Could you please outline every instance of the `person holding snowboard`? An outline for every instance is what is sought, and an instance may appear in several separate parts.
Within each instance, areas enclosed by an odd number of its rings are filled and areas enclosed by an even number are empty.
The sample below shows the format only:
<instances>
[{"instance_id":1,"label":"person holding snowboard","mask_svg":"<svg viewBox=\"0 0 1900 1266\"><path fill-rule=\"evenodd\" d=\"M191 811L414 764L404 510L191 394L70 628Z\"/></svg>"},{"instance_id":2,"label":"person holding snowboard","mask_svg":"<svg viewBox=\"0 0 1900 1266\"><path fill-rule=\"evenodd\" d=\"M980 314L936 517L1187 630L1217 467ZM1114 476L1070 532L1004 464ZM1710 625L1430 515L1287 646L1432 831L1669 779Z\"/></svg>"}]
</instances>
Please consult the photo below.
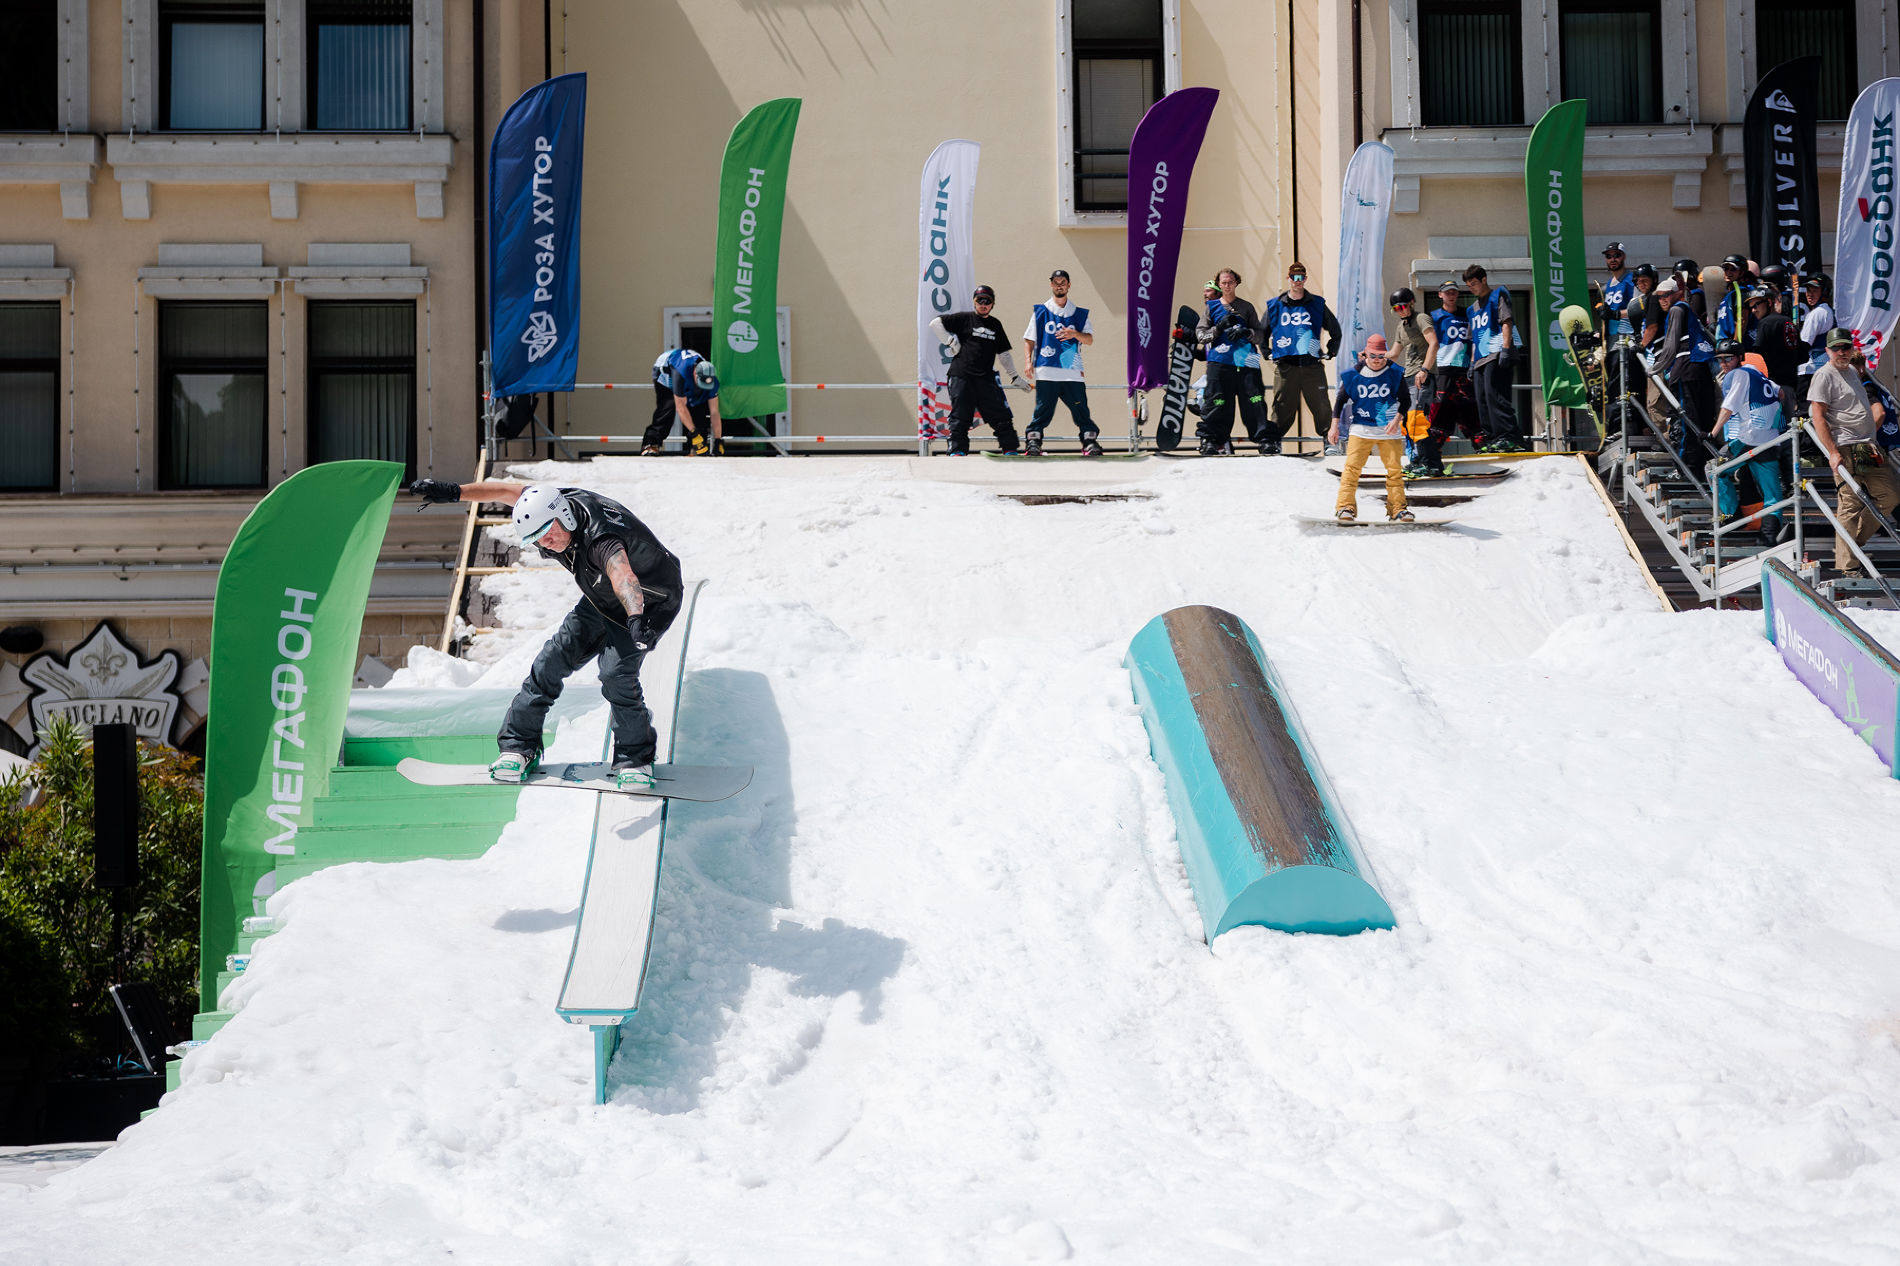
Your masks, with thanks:
<instances>
[{"instance_id":1,"label":"person holding snowboard","mask_svg":"<svg viewBox=\"0 0 1900 1266\"><path fill-rule=\"evenodd\" d=\"M979 285L973 293L973 311L956 312L931 319L930 328L953 355L947 373L950 416L949 456L961 456L969 453L969 430L977 413L991 427L1000 451L1013 455L1019 447L1012 411L997 380L995 365L999 358L1012 387L1027 388L1029 384L1016 370L1006 330L993 314L995 295L991 286Z\"/></svg>"},{"instance_id":2,"label":"person holding snowboard","mask_svg":"<svg viewBox=\"0 0 1900 1266\"><path fill-rule=\"evenodd\" d=\"M679 614L684 590L679 561L635 515L612 499L578 488L490 481L465 484L419 478L409 489L429 503L482 502L508 504L523 549L535 548L572 574L582 597L540 652L507 712L498 736L499 757L488 768L496 782L520 783L532 776L542 752L544 720L568 678L588 661L598 658L601 691L610 706L613 737L612 772L618 791L652 788L657 738L638 678L642 660Z\"/></svg>"},{"instance_id":3,"label":"person holding snowboard","mask_svg":"<svg viewBox=\"0 0 1900 1266\"><path fill-rule=\"evenodd\" d=\"M1227 267L1216 274L1217 297L1209 300L1195 334L1208 366L1209 410L1204 416L1204 432L1200 447L1202 456L1230 450L1234 412L1238 409L1249 439L1265 454L1272 435L1266 413L1259 344L1263 337L1259 316L1250 302L1236 295L1242 279L1236 270Z\"/></svg>"},{"instance_id":4,"label":"person holding snowboard","mask_svg":"<svg viewBox=\"0 0 1900 1266\"><path fill-rule=\"evenodd\" d=\"M1428 350L1424 370L1430 375L1432 403L1428 411L1428 433L1418 441L1415 460L1406 472L1413 477L1443 476L1442 445L1456 433L1463 432L1476 448L1483 446L1484 438L1468 375L1472 349L1469 322L1460 304L1461 287L1456 280L1448 279L1439 288L1440 308L1430 314L1436 336Z\"/></svg>"},{"instance_id":5,"label":"person holding snowboard","mask_svg":"<svg viewBox=\"0 0 1900 1266\"><path fill-rule=\"evenodd\" d=\"M651 420L643 436L642 455L658 455L677 418L689 441L689 448L693 455L723 454L722 423L718 402L719 384L713 364L691 349L672 349L661 354L654 363L652 374L656 400ZM705 435L709 429L713 438L709 443Z\"/></svg>"},{"instance_id":6,"label":"person holding snowboard","mask_svg":"<svg viewBox=\"0 0 1900 1266\"><path fill-rule=\"evenodd\" d=\"M1403 473L1403 430L1410 403L1407 373L1389 360L1389 349L1384 335L1369 335L1363 351L1363 365L1343 371L1326 442L1336 445L1345 437L1345 461L1338 492L1335 517L1344 524L1357 520L1356 491L1361 472L1375 447L1385 468L1388 520L1410 523L1416 518L1407 506Z\"/></svg>"}]
</instances>

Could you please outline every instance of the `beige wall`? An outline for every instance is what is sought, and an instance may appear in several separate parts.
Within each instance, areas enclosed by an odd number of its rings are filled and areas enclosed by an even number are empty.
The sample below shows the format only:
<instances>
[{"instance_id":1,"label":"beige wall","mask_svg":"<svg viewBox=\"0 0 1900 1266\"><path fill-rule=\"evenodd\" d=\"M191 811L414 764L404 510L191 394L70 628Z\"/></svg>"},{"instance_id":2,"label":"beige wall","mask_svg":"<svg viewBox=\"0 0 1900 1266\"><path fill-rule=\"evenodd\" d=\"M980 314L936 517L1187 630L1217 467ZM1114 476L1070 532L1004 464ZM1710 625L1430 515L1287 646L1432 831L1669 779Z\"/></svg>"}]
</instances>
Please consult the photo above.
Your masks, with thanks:
<instances>
[{"instance_id":1,"label":"beige wall","mask_svg":"<svg viewBox=\"0 0 1900 1266\"><path fill-rule=\"evenodd\" d=\"M710 304L719 164L728 135L746 109L779 95L804 98L790 176L779 285L781 302L791 307L792 381L903 382L914 381L918 182L924 159L944 138L965 137L984 144L976 195L975 252L979 279L998 289L998 317L1017 334L1055 266L1073 273L1074 298L1095 313L1095 344L1084 354L1091 380L1122 382L1126 234L1120 229L1057 227L1057 21L1052 4L978 0L956 6L954 18L911 6L797 6L706 0L628 5L597 0L567 0L565 69L590 72L581 379L645 382L664 339L663 307ZM1272 47L1274 7L1187 2L1182 15L1183 80L1222 89L1190 198L1181 276L1196 279L1227 262L1256 278L1278 268L1275 80L1261 71ZM914 432L914 392L793 393L795 431ZM577 392L568 415L576 432L627 434L645 424L650 395ZM1091 403L1110 435L1126 427L1120 393L1096 392Z\"/></svg>"}]
</instances>

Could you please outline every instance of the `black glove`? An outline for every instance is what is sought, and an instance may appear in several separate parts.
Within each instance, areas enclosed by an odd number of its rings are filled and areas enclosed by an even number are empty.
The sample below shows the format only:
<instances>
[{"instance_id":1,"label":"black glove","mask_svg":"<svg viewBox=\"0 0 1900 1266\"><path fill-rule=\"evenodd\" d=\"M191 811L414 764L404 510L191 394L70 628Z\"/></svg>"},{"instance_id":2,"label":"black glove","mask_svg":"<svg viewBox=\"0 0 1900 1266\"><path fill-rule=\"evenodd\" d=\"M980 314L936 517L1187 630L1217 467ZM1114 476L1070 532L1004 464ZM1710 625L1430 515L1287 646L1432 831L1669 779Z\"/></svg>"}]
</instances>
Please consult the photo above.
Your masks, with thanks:
<instances>
[{"instance_id":1,"label":"black glove","mask_svg":"<svg viewBox=\"0 0 1900 1266\"><path fill-rule=\"evenodd\" d=\"M408 491L420 497L428 503L439 504L453 503L460 500L462 490L460 485L455 483L424 478L416 480L409 485Z\"/></svg>"},{"instance_id":2,"label":"black glove","mask_svg":"<svg viewBox=\"0 0 1900 1266\"><path fill-rule=\"evenodd\" d=\"M643 615L634 615L629 618L628 626L632 641L635 649L643 654L650 650L653 639L646 626Z\"/></svg>"}]
</instances>

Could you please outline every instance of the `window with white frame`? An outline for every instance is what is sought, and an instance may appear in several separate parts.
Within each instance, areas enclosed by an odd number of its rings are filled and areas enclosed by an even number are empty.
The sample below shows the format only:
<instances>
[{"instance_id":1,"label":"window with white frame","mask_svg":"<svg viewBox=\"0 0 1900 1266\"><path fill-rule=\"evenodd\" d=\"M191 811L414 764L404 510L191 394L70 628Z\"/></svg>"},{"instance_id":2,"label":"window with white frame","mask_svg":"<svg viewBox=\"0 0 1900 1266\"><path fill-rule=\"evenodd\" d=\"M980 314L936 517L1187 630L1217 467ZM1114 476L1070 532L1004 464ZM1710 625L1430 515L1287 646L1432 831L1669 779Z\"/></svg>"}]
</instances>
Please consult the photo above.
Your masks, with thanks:
<instances>
[{"instance_id":1,"label":"window with white frame","mask_svg":"<svg viewBox=\"0 0 1900 1266\"><path fill-rule=\"evenodd\" d=\"M1817 98L1818 118L1846 120L1860 88L1856 54L1856 17L1854 0L1757 0L1755 15L1755 47L1760 51L1757 78L1780 63L1806 56L1820 56L1821 66Z\"/></svg>"},{"instance_id":2,"label":"window with white frame","mask_svg":"<svg viewBox=\"0 0 1900 1266\"><path fill-rule=\"evenodd\" d=\"M57 0L7 0L0 8L0 132L53 132L60 127L60 108Z\"/></svg>"},{"instance_id":3,"label":"window with white frame","mask_svg":"<svg viewBox=\"0 0 1900 1266\"><path fill-rule=\"evenodd\" d=\"M180 131L258 131L264 127L265 58L264 53L265 14L262 3L209 3L164 1L159 12L160 127Z\"/></svg>"},{"instance_id":4,"label":"window with white frame","mask_svg":"<svg viewBox=\"0 0 1900 1266\"><path fill-rule=\"evenodd\" d=\"M1588 125L1634 125L1663 123L1661 10L1656 0L1563 0L1559 10L1562 98L1588 101Z\"/></svg>"},{"instance_id":5,"label":"window with white frame","mask_svg":"<svg viewBox=\"0 0 1900 1266\"><path fill-rule=\"evenodd\" d=\"M59 329L62 305L57 302L0 302L0 491L51 491L57 481L59 377Z\"/></svg>"},{"instance_id":6,"label":"window with white frame","mask_svg":"<svg viewBox=\"0 0 1900 1266\"><path fill-rule=\"evenodd\" d=\"M412 105L411 81L413 14L412 0L307 0L307 120L315 130L406 131L411 127Z\"/></svg>"},{"instance_id":7,"label":"window with white frame","mask_svg":"<svg viewBox=\"0 0 1900 1266\"><path fill-rule=\"evenodd\" d=\"M1523 123L1521 6L1513 0L1418 0L1418 71L1422 126L1509 126Z\"/></svg>"},{"instance_id":8,"label":"window with white frame","mask_svg":"<svg viewBox=\"0 0 1900 1266\"><path fill-rule=\"evenodd\" d=\"M1074 206L1083 211L1126 211L1129 150L1133 132L1148 108L1163 95L1163 14L1160 0L1083 0L1075 5L1071 26Z\"/></svg>"}]
</instances>

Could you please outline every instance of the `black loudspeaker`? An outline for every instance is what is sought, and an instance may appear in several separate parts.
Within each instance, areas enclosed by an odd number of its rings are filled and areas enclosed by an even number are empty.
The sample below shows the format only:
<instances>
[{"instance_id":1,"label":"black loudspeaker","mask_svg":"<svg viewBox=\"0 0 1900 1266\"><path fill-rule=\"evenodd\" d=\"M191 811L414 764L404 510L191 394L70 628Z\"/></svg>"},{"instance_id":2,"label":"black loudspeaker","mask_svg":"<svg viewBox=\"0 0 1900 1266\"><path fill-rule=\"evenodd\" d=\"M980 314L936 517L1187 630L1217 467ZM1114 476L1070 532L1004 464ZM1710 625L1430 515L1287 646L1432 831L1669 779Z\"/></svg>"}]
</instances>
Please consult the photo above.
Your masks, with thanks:
<instances>
[{"instance_id":1,"label":"black loudspeaker","mask_svg":"<svg viewBox=\"0 0 1900 1266\"><path fill-rule=\"evenodd\" d=\"M118 723L93 726L94 786L95 885L105 889L130 888L138 883L137 831L139 802L137 785L138 757L134 726Z\"/></svg>"}]
</instances>

